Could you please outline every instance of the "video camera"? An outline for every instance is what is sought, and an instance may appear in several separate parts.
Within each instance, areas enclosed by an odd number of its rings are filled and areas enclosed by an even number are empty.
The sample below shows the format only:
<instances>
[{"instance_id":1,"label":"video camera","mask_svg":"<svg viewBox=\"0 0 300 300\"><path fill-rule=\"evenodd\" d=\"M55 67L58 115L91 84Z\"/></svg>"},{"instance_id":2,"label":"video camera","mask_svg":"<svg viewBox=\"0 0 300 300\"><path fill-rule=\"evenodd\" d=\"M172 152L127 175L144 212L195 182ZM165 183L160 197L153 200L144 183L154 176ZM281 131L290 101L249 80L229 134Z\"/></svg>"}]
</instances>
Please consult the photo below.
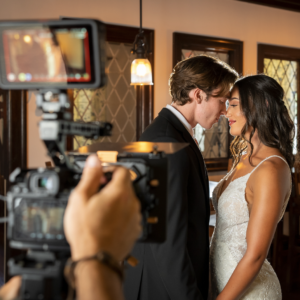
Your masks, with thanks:
<instances>
[{"instance_id":1,"label":"video camera","mask_svg":"<svg viewBox=\"0 0 300 300\"><path fill-rule=\"evenodd\" d=\"M71 114L67 111L70 106L65 89L84 88L98 88L106 84L105 67L105 25L99 21L88 19L64 19L50 21L21 21L0 23L0 88L5 89L39 89L36 99L37 107L43 111L43 117L39 124L40 137L44 142L55 165L52 169L41 168L28 170L16 169L10 176L10 181L15 184L7 194L8 208L8 237L13 248L30 250L26 255L9 261L9 271L11 275L22 275L21 299L61 299L62 270L65 260L69 255L69 247L63 231L63 218L70 191L76 186L80 179L85 160L89 154L101 151L118 151L116 164L124 166L131 171L133 186L141 203L143 219L143 233L139 241L146 242L163 242L166 237L166 213L168 162L166 155L177 151L186 146L181 144L145 143L110 144L99 143L80 148L78 152L66 153L66 136L78 135L93 139L111 135L112 126L109 122L76 123L71 120ZM108 180L111 174L107 173Z\"/></svg>"}]
</instances>

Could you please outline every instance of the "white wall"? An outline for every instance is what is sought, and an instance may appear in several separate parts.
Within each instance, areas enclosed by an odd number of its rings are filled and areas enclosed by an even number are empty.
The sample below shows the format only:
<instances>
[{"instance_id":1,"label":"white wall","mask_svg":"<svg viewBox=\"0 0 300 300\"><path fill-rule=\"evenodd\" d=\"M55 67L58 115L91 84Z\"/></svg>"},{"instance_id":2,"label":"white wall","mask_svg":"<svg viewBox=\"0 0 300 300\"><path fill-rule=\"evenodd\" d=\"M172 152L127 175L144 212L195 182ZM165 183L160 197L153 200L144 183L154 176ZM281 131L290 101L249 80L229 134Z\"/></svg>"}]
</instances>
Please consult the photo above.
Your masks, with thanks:
<instances>
[{"instance_id":1,"label":"white wall","mask_svg":"<svg viewBox=\"0 0 300 300\"><path fill-rule=\"evenodd\" d=\"M179 32L211 36L240 40L244 42L244 74L256 73L257 57L257 43L263 43L300 48L300 37L299 33L300 23L300 13L293 12L230 0L143 0L143 26L155 30L155 91L154 95L155 103L154 108L155 116L170 100L167 83L172 67L172 32ZM0 20L15 19L56 18L60 16L87 17L96 18L108 23L132 26L139 26L139 0L53 0L49 1L41 0L0 0ZM37 133L33 128L37 122L34 116L34 106L30 102L28 109L28 131L28 167L42 166L47 159L44 155L45 150L39 141Z\"/></svg>"}]
</instances>

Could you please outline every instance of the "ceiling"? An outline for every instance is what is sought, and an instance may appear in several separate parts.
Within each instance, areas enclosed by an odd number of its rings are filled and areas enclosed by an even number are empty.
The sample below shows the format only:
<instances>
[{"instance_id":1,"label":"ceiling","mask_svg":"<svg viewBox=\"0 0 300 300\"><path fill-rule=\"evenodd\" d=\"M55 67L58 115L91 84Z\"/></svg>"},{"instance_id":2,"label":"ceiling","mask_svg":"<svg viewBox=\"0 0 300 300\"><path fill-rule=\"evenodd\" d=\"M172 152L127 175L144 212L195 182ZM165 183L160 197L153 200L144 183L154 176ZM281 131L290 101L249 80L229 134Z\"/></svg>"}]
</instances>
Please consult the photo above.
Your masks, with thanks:
<instances>
[{"instance_id":1,"label":"ceiling","mask_svg":"<svg viewBox=\"0 0 300 300\"><path fill-rule=\"evenodd\" d=\"M293 11L300 12L300 0L238 0L236 1L258 4L282 9L289 10Z\"/></svg>"}]
</instances>

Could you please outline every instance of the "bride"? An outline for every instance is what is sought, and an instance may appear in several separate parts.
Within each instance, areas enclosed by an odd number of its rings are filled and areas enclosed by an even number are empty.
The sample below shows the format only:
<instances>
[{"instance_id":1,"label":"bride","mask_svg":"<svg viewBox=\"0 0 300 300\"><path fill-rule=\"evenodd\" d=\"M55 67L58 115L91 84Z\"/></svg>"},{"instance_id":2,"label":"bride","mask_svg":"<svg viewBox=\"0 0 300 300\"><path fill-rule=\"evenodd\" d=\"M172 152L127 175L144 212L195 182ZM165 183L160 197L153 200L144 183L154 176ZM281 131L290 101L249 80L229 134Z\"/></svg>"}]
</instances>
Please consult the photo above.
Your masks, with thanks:
<instances>
[{"instance_id":1,"label":"bride","mask_svg":"<svg viewBox=\"0 0 300 300\"><path fill-rule=\"evenodd\" d=\"M235 138L231 145L231 149L234 161L233 168L220 182L215 189L213 195L213 202L216 212L216 225L210 248L210 300L216 300L252 299L259 300L277 300L282 299L280 283L272 267L266 259L267 254L275 232L277 224L283 216L291 191L291 170L294 161L293 152L294 125L285 106L283 99L284 92L280 85L273 79L265 75L256 75L243 78L237 81L232 90L226 116L229 120L230 132Z\"/></svg>"}]
</instances>

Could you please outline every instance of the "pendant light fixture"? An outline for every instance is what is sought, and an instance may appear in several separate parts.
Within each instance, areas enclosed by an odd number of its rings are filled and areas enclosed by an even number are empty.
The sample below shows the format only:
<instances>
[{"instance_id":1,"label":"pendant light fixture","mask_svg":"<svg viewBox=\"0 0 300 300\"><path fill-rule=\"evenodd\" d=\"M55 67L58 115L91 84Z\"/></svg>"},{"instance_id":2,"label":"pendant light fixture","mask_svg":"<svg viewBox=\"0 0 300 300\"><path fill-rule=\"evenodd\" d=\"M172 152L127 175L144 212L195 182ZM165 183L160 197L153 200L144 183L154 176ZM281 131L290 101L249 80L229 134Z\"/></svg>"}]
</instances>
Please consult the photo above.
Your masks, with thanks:
<instances>
[{"instance_id":1,"label":"pendant light fixture","mask_svg":"<svg viewBox=\"0 0 300 300\"><path fill-rule=\"evenodd\" d=\"M131 51L132 54L137 54L137 58L132 62L131 67L131 85L153 85L152 78L152 72L151 65L149 61L146 57L147 49L147 45L146 40L144 37L144 32L142 28L142 0L140 0L140 27L139 32L136 36L133 44L133 48Z\"/></svg>"}]
</instances>

